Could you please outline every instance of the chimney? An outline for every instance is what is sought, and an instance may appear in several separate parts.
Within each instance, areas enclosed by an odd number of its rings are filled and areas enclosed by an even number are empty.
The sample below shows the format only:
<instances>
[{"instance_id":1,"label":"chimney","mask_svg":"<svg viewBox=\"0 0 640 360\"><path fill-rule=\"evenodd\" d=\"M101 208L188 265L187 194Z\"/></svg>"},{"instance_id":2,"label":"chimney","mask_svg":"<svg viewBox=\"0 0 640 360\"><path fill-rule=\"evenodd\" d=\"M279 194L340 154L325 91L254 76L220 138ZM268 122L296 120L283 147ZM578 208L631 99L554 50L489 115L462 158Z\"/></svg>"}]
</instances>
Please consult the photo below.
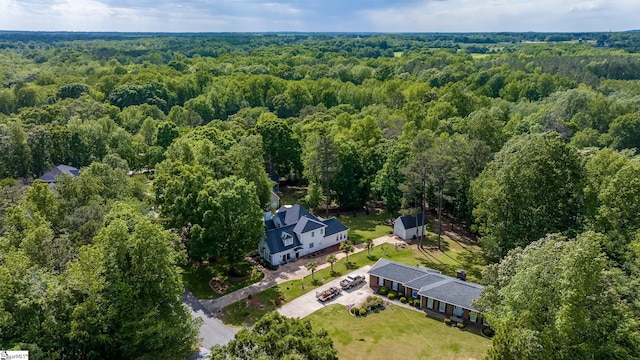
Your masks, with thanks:
<instances>
[{"instance_id":1,"label":"chimney","mask_svg":"<svg viewBox=\"0 0 640 360\"><path fill-rule=\"evenodd\" d=\"M457 270L456 275L457 278L463 281L466 281L466 271L464 270Z\"/></svg>"}]
</instances>

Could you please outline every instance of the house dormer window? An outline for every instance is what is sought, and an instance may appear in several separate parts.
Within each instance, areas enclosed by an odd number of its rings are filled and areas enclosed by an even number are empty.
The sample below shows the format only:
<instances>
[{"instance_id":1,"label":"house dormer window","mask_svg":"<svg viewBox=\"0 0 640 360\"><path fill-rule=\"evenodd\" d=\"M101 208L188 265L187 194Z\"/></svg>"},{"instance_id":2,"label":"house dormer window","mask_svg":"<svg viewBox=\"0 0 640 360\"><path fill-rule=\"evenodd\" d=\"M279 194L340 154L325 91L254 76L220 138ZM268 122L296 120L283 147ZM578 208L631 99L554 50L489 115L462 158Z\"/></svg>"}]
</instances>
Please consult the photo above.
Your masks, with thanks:
<instances>
[{"instance_id":1,"label":"house dormer window","mask_svg":"<svg viewBox=\"0 0 640 360\"><path fill-rule=\"evenodd\" d=\"M293 237L289 234L285 232L284 231L281 235L281 239L283 243L284 246L289 246L293 245Z\"/></svg>"},{"instance_id":2,"label":"house dormer window","mask_svg":"<svg viewBox=\"0 0 640 360\"><path fill-rule=\"evenodd\" d=\"M312 231L311 234L312 237L314 237L314 231Z\"/></svg>"}]
</instances>

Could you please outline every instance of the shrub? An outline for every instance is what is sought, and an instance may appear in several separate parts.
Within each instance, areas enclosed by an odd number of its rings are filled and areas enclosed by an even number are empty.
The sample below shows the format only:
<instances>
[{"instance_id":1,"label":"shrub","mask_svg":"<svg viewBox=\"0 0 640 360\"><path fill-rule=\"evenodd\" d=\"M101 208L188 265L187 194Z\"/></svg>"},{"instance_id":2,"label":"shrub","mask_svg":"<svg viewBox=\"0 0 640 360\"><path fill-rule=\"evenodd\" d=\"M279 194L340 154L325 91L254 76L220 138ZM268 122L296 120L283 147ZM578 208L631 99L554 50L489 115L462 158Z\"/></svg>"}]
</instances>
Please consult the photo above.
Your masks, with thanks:
<instances>
[{"instance_id":1,"label":"shrub","mask_svg":"<svg viewBox=\"0 0 640 360\"><path fill-rule=\"evenodd\" d=\"M401 297L400 300L402 303L407 303L407 298L405 297Z\"/></svg>"},{"instance_id":2,"label":"shrub","mask_svg":"<svg viewBox=\"0 0 640 360\"><path fill-rule=\"evenodd\" d=\"M379 291L378 291L380 295L387 295L389 291L389 289L387 287L383 286L381 287L380 287Z\"/></svg>"},{"instance_id":3,"label":"shrub","mask_svg":"<svg viewBox=\"0 0 640 360\"><path fill-rule=\"evenodd\" d=\"M252 299L253 297L252 293L251 295L250 293L247 297L248 299Z\"/></svg>"},{"instance_id":4,"label":"shrub","mask_svg":"<svg viewBox=\"0 0 640 360\"><path fill-rule=\"evenodd\" d=\"M370 304L366 301L361 304L361 308L365 309L369 309L370 308Z\"/></svg>"},{"instance_id":5,"label":"shrub","mask_svg":"<svg viewBox=\"0 0 640 360\"><path fill-rule=\"evenodd\" d=\"M369 297L367 302L369 305L369 306L371 309L379 307L383 305L383 300L382 298L377 296L374 296L369 299Z\"/></svg>"},{"instance_id":6,"label":"shrub","mask_svg":"<svg viewBox=\"0 0 640 360\"><path fill-rule=\"evenodd\" d=\"M420 299L413 299L413 306L418 307L422 306L421 305L421 303Z\"/></svg>"},{"instance_id":7,"label":"shrub","mask_svg":"<svg viewBox=\"0 0 640 360\"><path fill-rule=\"evenodd\" d=\"M397 293L391 292L388 294L388 298L391 300L393 300L397 297Z\"/></svg>"},{"instance_id":8,"label":"shrub","mask_svg":"<svg viewBox=\"0 0 640 360\"><path fill-rule=\"evenodd\" d=\"M488 337L492 337L495 333L490 327L484 327L482 330L482 334Z\"/></svg>"},{"instance_id":9,"label":"shrub","mask_svg":"<svg viewBox=\"0 0 640 360\"><path fill-rule=\"evenodd\" d=\"M355 315L358 314L359 309L356 307L352 307L350 310L351 313Z\"/></svg>"},{"instance_id":10,"label":"shrub","mask_svg":"<svg viewBox=\"0 0 640 360\"><path fill-rule=\"evenodd\" d=\"M460 329L464 329L465 327L466 326L462 323L460 322L456 324L457 328Z\"/></svg>"},{"instance_id":11,"label":"shrub","mask_svg":"<svg viewBox=\"0 0 640 360\"><path fill-rule=\"evenodd\" d=\"M367 312L368 311L364 308L361 308L359 311L359 315L362 316L364 316Z\"/></svg>"},{"instance_id":12,"label":"shrub","mask_svg":"<svg viewBox=\"0 0 640 360\"><path fill-rule=\"evenodd\" d=\"M445 318L444 321L445 324L449 326L451 325L451 321L452 322L450 318Z\"/></svg>"}]
</instances>

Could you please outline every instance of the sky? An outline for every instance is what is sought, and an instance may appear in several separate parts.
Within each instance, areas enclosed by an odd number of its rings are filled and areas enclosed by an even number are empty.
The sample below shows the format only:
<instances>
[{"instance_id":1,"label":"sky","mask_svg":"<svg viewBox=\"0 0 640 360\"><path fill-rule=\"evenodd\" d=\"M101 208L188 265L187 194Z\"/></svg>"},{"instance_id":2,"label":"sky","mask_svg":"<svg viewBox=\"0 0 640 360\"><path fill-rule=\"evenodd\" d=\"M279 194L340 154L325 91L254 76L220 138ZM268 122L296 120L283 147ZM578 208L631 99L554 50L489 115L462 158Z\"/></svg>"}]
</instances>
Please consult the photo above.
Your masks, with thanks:
<instances>
[{"instance_id":1,"label":"sky","mask_svg":"<svg viewBox=\"0 0 640 360\"><path fill-rule=\"evenodd\" d=\"M323 0L189 0L185 1L153 0L0 0L0 30L63 31L173 32L257 32L280 31L321 32L496 32L507 31L566 32L619 31L639 29L640 0Z\"/></svg>"}]
</instances>

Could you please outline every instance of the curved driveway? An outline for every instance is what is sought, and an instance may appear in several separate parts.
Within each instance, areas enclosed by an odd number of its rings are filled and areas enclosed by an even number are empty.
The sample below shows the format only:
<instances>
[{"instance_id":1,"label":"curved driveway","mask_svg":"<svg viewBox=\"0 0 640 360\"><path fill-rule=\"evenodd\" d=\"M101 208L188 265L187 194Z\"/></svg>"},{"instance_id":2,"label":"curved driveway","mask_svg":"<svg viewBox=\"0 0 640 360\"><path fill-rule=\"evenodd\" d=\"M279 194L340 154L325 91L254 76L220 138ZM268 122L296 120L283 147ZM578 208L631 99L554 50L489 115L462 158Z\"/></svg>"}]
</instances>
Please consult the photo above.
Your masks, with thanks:
<instances>
[{"instance_id":1,"label":"curved driveway","mask_svg":"<svg viewBox=\"0 0 640 360\"><path fill-rule=\"evenodd\" d=\"M187 290L183 296L183 303L189 307L193 318L199 318L203 320L203 322L199 330L200 346L205 349L208 349L216 345L224 345L234 338L237 329L227 326L218 319L212 316L210 312L204 307L192 293ZM202 350L206 353L207 350Z\"/></svg>"}]
</instances>

